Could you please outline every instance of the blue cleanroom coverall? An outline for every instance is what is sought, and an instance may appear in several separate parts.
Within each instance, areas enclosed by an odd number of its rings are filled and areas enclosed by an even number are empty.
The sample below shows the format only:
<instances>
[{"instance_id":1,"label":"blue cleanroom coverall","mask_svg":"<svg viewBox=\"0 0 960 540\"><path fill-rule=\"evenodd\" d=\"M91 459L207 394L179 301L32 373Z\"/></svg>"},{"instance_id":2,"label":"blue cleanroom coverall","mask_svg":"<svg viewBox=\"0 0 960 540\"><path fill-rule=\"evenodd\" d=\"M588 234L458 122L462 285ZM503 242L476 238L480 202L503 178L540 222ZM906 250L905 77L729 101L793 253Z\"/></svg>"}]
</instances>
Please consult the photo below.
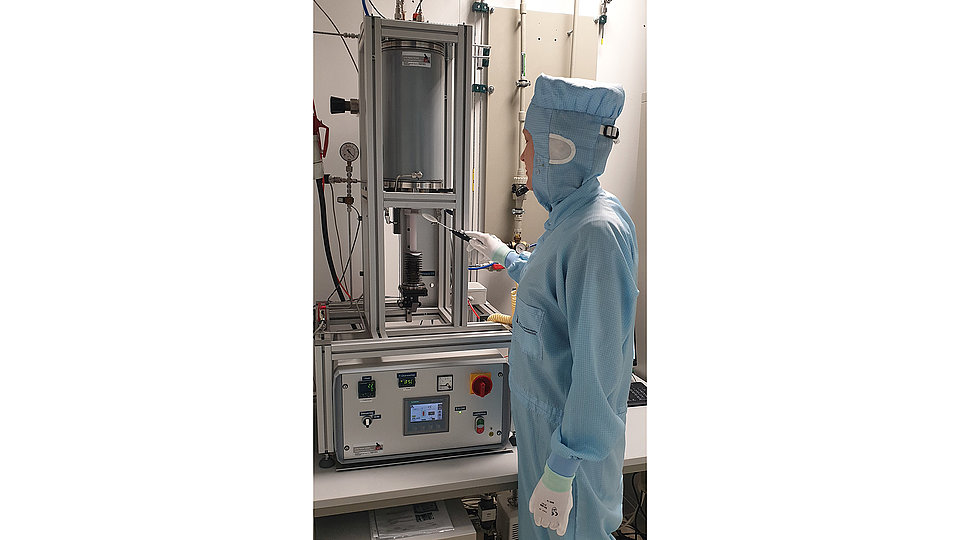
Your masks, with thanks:
<instances>
[{"instance_id":1,"label":"blue cleanroom coverall","mask_svg":"<svg viewBox=\"0 0 960 540\"><path fill-rule=\"evenodd\" d=\"M508 253L504 261L509 274L518 284L509 360L511 369L509 382L519 459L520 540L558 538L556 531L534 525L526 504L546 467L564 477L572 477L573 504L564 539L591 540L610 538L622 520L622 470L625 440L626 405L634 353L634 327L637 294L638 252L634 223L616 197L602 189L597 177L602 173L614 140L603 134L605 126L612 126L623 108L624 89L586 80L539 76L525 122L534 144L533 191L538 201L550 214L533 253Z\"/></svg>"}]
</instances>

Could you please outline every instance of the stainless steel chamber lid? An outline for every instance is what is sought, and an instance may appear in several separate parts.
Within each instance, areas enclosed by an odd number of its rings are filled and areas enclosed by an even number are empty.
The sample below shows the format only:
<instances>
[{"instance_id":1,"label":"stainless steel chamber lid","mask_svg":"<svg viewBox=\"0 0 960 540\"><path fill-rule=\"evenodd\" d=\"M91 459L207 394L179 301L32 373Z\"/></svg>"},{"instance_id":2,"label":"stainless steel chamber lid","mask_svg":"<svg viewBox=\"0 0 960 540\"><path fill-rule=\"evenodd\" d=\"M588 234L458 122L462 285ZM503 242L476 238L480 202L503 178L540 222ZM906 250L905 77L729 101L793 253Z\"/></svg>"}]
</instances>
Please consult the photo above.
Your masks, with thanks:
<instances>
[{"instance_id":1,"label":"stainless steel chamber lid","mask_svg":"<svg viewBox=\"0 0 960 540\"><path fill-rule=\"evenodd\" d=\"M445 55L445 46L441 43L421 41L388 39L383 41L382 50L411 50L429 52Z\"/></svg>"}]
</instances>

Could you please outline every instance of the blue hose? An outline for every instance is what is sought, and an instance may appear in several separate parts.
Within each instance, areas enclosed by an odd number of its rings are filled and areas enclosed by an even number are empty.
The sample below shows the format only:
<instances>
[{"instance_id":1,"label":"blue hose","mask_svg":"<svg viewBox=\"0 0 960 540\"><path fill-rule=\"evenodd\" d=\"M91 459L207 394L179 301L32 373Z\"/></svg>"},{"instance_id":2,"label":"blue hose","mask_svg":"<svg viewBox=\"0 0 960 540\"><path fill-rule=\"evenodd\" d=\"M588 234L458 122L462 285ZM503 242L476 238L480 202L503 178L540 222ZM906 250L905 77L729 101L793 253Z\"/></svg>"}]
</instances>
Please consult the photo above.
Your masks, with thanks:
<instances>
[{"instance_id":1,"label":"blue hose","mask_svg":"<svg viewBox=\"0 0 960 540\"><path fill-rule=\"evenodd\" d=\"M366 4L365 0L361 0L362 2L363 9L366 16L368 16L370 15L368 10Z\"/></svg>"},{"instance_id":2,"label":"blue hose","mask_svg":"<svg viewBox=\"0 0 960 540\"><path fill-rule=\"evenodd\" d=\"M495 265L497 263L491 262L487 264L482 266L472 267L468 267L468 270L474 271L475 270L480 270L484 269L489 268Z\"/></svg>"}]
</instances>

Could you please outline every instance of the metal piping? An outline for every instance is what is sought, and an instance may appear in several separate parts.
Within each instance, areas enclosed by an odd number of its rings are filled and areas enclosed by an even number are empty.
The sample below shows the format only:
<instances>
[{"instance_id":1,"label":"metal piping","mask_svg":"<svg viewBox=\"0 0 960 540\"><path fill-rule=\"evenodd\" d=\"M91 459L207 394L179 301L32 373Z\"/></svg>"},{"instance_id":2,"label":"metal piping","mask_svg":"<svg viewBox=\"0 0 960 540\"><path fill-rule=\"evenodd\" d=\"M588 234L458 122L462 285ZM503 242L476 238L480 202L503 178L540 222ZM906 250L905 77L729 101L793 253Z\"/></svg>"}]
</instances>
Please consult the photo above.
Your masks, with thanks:
<instances>
[{"instance_id":1,"label":"metal piping","mask_svg":"<svg viewBox=\"0 0 960 540\"><path fill-rule=\"evenodd\" d=\"M487 182L487 148L489 101L489 97L480 100L480 117L478 149L478 167L481 172L478 176L476 207L469 217L471 222L475 224L480 231L485 230L485 198ZM490 11L481 14L483 25L479 40L483 43L477 52L483 55L486 49L488 58L492 49L490 45ZM489 66L482 70L483 83L491 90L489 78Z\"/></svg>"},{"instance_id":2,"label":"metal piping","mask_svg":"<svg viewBox=\"0 0 960 540\"><path fill-rule=\"evenodd\" d=\"M576 36L577 24L579 9L579 0L574 0L573 23L572 29L570 33L571 35L571 49L569 74L570 78L574 76L576 43Z\"/></svg>"},{"instance_id":3,"label":"metal piping","mask_svg":"<svg viewBox=\"0 0 960 540\"><path fill-rule=\"evenodd\" d=\"M525 94L525 87L530 84L526 79L526 7L525 0L521 0L519 9L520 15L520 76L518 81L519 93L519 103L518 116L519 128L518 133L519 137L518 162L517 176L523 176L523 164L519 157L523 150L524 146L524 138L523 133L525 118L524 102Z\"/></svg>"},{"instance_id":4,"label":"metal piping","mask_svg":"<svg viewBox=\"0 0 960 540\"><path fill-rule=\"evenodd\" d=\"M511 192L514 202L511 212L513 220L513 246L522 241L522 221L524 196L516 194L520 184L526 185L526 177L523 163L520 157L524 149L525 138L523 134L525 119L525 88L530 85L530 81L526 79L526 0L521 0L519 5L520 49L520 71L517 83L519 93L518 116L518 151L517 155L518 163L517 171L514 177Z\"/></svg>"}]
</instances>

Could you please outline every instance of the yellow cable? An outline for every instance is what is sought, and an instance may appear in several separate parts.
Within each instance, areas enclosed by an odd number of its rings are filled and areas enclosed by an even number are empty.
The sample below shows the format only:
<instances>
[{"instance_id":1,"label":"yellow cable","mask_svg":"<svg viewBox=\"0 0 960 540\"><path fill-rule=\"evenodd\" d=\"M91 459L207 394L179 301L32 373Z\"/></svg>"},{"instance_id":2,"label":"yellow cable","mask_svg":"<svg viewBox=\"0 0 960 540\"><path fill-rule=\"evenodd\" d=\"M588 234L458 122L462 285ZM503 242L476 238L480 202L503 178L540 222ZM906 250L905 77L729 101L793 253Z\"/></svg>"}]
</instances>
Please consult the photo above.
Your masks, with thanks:
<instances>
[{"instance_id":1,"label":"yellow cable","mask_svg":"<svg viewBox=\"0 0 960 540\"><path fill-rule=\"evenodd\" d=\"M505 325L512 326L512 317L504 314L496 313L489 316L487 320L493 322L500 323Z\"/></svg>"},{"instance_id":2,"label":"yellow cable","mask_svg":"<svg viewBox=\"0 0 960 540\"><path fill-rule=\"evenodd\" d=\"M497 313L490 315L487 320L490 321L507 325L512 327L512 321L516 306L516 289L514 288L511 292L511 315L508 315Z\"/></svg>"}]
</instances>

